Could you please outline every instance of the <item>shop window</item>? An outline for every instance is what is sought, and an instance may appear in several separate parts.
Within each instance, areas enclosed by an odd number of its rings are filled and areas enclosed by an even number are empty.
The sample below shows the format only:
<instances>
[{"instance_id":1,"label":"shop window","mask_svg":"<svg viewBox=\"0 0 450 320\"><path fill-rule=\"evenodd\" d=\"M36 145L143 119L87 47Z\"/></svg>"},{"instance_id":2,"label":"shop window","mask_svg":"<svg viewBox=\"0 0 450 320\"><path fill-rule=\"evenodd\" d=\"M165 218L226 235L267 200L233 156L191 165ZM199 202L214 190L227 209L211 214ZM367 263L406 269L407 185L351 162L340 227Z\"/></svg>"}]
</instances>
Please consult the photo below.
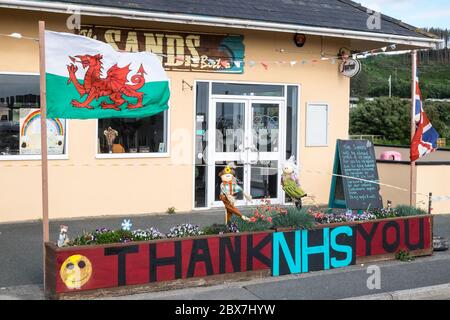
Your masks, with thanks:
<instances>
[{"instance_id":1,"label":"shop window","mask_svg":"<svg viewBox=\"0 0 450 320\"><path fill-rule=\"evenodd\" d=\"M311 147L320 147L328 145L328 105L319 103L312 103L307 105L306 114L306 146Z\"/></svg>"},{"instance_id":2,"label":"shop window","mask_svg":"<svg viewBox=\"0 0 450 320\"><path fill-rule=\"evenodd\" d=\"M27 158L40 155L41 152L40 117L39 75L7 74L0 74L0 157L4 157L17 156ZM47 119L48 148L48 154L52 156L65 154L66 145L66 121L63 119Z\"/></svg>"},{"instance_id":3,"label":"shop window","mask_svg":"<svg viewBox=\"0 0 450 320\"><path fill-rule=\"evenodd\" d=\"M120 118L98 119L98 154L114 154L120 156L120 154L163 154L168 152L168 110L150 117L140 118ZM114 139L108 140L107 136L108 129Z\"/></svg>"}]
</instances>

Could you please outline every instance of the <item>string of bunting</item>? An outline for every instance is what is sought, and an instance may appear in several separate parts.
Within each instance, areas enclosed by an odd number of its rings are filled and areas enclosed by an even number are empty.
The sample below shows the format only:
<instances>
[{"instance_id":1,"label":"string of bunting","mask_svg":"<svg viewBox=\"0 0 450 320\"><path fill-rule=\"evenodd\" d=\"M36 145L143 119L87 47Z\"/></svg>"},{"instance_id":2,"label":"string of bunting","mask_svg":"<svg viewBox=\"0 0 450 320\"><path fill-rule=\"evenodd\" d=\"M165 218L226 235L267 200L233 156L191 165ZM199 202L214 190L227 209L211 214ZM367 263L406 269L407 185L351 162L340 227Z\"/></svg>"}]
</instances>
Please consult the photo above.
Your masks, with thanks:
<instances>
[{"instance_id":1,"label":"string of bunting","mask_svg":"<svg viewBox=\"0 0 450 320\"><path fill-rule=\"evenodd\" d=\"M194 64L205 63L216 66L219 68L229 68L233 65L237 68L241 68L241 66L245 65L252 68L258 65L263 67L267 71L271 65L280 66L288 66L293 67L299 65L314 64L325 61L328 61L335 65L339 60L358 59L363 59L378 54L387 52L389 50L396 50L396 44L391 44L391 45L371 50L354 53L332 56L321 53L320 58L310 59L273 60L238 59L238 60L218 58L216 59L210 58L203 60L197 57L193 57L186 55L178 55L174 57L176 61L188 62ZM10 34L0 34L0 36L8 37L18 39L39 40L36 38L24 36L19 33L12 33ZM291 51L283 49L276 50L281 53L287 53L291 52L299 54L299 51ZM169 55L160 53L155 53L155 55L162 57L169 57ZM303 50L300 54L307 54Z\"/></svg>"}]
</instances>

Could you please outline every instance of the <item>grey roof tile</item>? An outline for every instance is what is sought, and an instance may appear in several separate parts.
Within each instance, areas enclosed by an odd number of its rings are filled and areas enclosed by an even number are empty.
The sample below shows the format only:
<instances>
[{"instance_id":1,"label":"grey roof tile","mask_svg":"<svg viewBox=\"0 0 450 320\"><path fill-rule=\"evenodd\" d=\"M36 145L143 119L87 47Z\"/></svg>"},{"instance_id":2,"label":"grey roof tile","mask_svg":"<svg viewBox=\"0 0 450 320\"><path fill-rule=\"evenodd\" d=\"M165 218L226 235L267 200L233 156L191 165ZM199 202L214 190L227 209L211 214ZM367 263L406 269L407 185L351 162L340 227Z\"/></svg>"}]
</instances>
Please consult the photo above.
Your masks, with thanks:
<instances>
[{"instance_id":1,"label":"grey roof tile","mask_svg":"<svg viewBox=\"0 0 450 320\"><path fill-rule=\"evenodd\" d=\"M55 2L65 2L81 4L159 12L189 14L208 16L254 20L259 21L294 24L305 26L323 27L359 31L418 37L427 37L429 36L418 32L416 28L405 24L400 21L382 14L381 30L369 30L367 26L367 20L369 16L367 9L352 1L346 0L133 0L129 1L113 0L74 0L60 0Z\"/></svg>"}]
</instances>

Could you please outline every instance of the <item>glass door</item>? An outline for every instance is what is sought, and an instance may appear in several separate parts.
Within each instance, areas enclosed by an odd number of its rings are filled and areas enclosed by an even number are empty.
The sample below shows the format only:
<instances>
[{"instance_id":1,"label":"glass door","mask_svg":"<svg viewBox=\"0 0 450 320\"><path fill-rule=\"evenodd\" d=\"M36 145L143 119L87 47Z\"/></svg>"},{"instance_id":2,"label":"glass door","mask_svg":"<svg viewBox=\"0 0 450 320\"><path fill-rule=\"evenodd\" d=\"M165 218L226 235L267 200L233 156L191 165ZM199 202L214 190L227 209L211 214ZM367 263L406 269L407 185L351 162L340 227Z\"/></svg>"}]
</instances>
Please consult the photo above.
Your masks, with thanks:
<instances>
[{"instance_id":1,"label":"glass door","mask_svg":"<svg viewBox=\"0 0 450 320\"><path fill-rule=\"evenodd\" d=\"M262 199L269 199L274 203L280 203L281 197L280 175L279 171L281 156L283 153L284 145L282 133L284 120L284 102L278 101L257 101L251 100L249 104L250 113L249 122L249 126L251 137L251 145L248 149L247 162L247 167L249 178L249 184L248 189L257 205Z\"/></svg>"},{"instance_id":2,"label":"glass door","mask_svg":"<svg viewBox=\"0 0 450 320\"><path fill-rule=\"evenodd\" d=\"M284 101L265 99L256 100L249 97L241 99L211 99L211 113L209 127L213 129L209 133L208 175L210 183L208 187L208 203L212 206L221 206L222 203L219 198L221 180L218 174L228 163L234 162L236 166L236 177L241 187L254 198L253 204L258 204L262 199L270 198L273 203L281 203L281 192L279 166L285 148L283 135L284 125ZM244 198L242 194L238 194L236 206L249 204Z\"/></svg>"},{"instance_id":3,"label":"glass door","mask_svg":"<svg viewBox=\"0 0 450 320\"><path fill-rule=\"evenodd\" d=\"M245 145L246 115L247 103L245 100L223 99L218 100L212 99L212 113L210 117L211 122L209 128L212 128L209 137L209 149L211 153L208 161L209 181L214 181L214 187L210 183L208 193L209 203L213 206L219 206L223 203L219 199L221 179L218 175L228 163L234 162L237 166L236 170L236 177L240 186L245 189L245 175L244 171L245 153ZM242 194L238 194L236 205L243 205L245 202Z\"/></svg>"}]
</instances>

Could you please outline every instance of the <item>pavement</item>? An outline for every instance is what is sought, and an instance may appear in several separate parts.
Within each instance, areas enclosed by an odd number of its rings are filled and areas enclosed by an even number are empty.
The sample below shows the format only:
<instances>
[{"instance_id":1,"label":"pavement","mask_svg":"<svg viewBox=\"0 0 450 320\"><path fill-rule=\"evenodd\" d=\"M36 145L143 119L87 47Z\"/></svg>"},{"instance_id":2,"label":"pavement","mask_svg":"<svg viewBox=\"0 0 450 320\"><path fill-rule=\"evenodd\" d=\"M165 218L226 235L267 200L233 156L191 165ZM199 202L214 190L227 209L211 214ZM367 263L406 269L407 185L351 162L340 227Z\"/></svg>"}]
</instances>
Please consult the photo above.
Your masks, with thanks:
<instances>
[{"instance_id":1,"label":"pavement","mask_svg":"<svg viewBox=\"0 0 450 320\"><path fill-rule=\"evenodd\" d=\"M256 300L311 299L345 299L354 298L393 300L410 299L441 299L450 300L450 251L436 252L432 257L418 258L412 262L389 261L376 263L381 269L381 289L370 290L367 286L367 280L370 275L366 272L369 265L358 265L340 269L277 277L271 277L242 282L229 283L210 287L200 287L160 292L140 294L113 298L132 300L140 299L235 300L247 299ZM0 224L0 251L2 255L0 262L0 299L43 299L42 288L42 234L40 221L24 223ZM224 212L220 211L201 211L190 213L178 213L170 215L137 216L132 218L133 228L157 227L162 231L167 231L172 225L187 222L202 226L222 222ZM76 235L85 230L91 230L98 227L119 228L124 217L107 217L91 219L52 221L50 225L51 239L57 240L60 224L69 225L69 235ZM440 215L435 217L434 234L450 238L450 215Z\"/></svg>"}]
</instances>

